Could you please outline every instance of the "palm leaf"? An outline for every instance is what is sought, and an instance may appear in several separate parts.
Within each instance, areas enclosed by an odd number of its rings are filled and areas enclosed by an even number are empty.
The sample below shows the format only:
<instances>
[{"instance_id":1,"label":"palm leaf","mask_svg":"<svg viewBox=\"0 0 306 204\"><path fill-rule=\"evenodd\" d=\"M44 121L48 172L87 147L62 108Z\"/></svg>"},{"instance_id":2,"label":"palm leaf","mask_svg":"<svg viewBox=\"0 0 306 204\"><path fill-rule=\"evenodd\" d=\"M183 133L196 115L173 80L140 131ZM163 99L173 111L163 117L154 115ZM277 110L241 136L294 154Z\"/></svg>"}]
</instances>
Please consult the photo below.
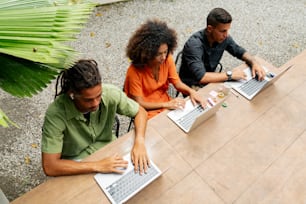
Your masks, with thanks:
<instances>
[{"instance_id":1,"label":"palm leaf","mask_svg":"<svg viewBox=\"0 0 306 204\"><path fill-rule=\"evenodd\" d=\"M59 0L55 1L49 0L2 0L0 3L0 60L1 64L0 69L0 88L14 96L21 97L30 97L45 88L58 74L61 70L69 67L76 61L78 54L75 50L68 46L67 42L74 40L89 17L95 5L88 1L78 2L71 0ZM0 109L0 125L5 127L10 123L14 125Z\"/></svg>"},{"instance_id":2,"label":"palm leaf","mask_svg":"<svg viewBox=\"0 0 306 204\"><path fill-rule=\"evenodd\" d=\"M11 124L15 126L15 127L19 128L19 126L9 119L1 109L0 110L0 125L4 127L8 127L10 123Z\"/></svg>"},{"instance_id":3,"label":"palm leaf","mask_svg":"<svg viewBox=\"0 0 306 204\"><path fill-rule=\"evenodd\" d=\"M72 49L59 43L70 41L75 39L75 34L79 33L82 26L87 20L90 13L91 13L93 5L89 4L64 5L58 6L33 7L36 1L32 1L30 8L22 8L12 9L12 7L4 6L4 9L0 7L0 52L36 62L45 63L47 64L52 63L62 64L63 60L67 61L66 66L69 66L76 58L75 52L72 52ZM20 2L24 5L23 1L15 1L16 3ZM37 5L41 5L41 1L38 1ZM10 0L9 2L10 6L12 4Z\"/></svg>"},{"instance_id":4,"label":"palm leaf","mask_svg":"<svg viewBox=\"0 0 306 204\"><path fill-rule=\"evenodd\" d=\"M4 53L0 57L2 64L0 68L0 87L7 92L15 96L23 97L35 94L42 90L55 77L61 69L70 67L78 57L78 53L64 43L75 39L75 35L79 33L81 28L87 20L92 11L94 4L88 3L72 4L72 1L59 1L37 0L7 0L0 3L0 53Z\"/></svg>"},{"instance_id":5,"label":"palm leaf","mask_svg":"<svg viewBox=\"0 0 306 204\"><path fill-rule=\"evenodd\" d=\"M47 86L47 85L59 72L60 68L55 68L54 66L50 66L46 64L38 63L34 63L31 61L3 54L0 54L0 61L5 65L6 69L1 69L0 76L0 87L5 91L19 97L30 96L37 93Z\"/></svg>"}]
</instances>

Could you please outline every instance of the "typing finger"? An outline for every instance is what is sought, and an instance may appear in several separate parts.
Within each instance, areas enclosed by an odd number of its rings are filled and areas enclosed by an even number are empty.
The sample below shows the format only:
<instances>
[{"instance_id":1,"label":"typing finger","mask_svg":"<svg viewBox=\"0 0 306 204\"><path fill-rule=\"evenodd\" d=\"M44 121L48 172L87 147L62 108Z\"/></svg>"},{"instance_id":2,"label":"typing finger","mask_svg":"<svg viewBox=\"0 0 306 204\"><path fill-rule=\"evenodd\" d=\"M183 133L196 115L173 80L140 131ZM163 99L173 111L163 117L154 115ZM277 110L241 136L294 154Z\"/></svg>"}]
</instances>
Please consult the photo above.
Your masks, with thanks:
<instances>
[{"instance_id":1,"label":"typing finger","mask_svg":"<svg viewBox=\"0 0 306 204\"><path fill-rule=\"evenodd\" d=\"M145 163L147 163L147 167L150 167L151 163L150 165L150 161L147 156L146 160L147 158L147 162Z\"/></svg>"},{"instance_id":2,"label":"typing finger","mask_svg":"<svg viewBox=\"0 0 306 204\"><path fill-rule=\"evenodd\" d=\"M131 161L133 165L135 165L134 158L133 154L131 152Z\"/></svg>"},{"instance_id":3,"label":"typing finger","mask_svg":"<svg viewBox=\"0 0 306 204\"><path fill-rule=\"evenodd\" d=\"M147 158L144 158L143 161L143 165L144 173L147 173L148 167L148 162Z\"/></svg>"},{"instance_id":4,"label":"typing finger","mask_svg":"<svg viewBox=\"0 0 306 204\"><path fill-rule=\"evenodd\" d=\"M144 171L144 167L143 160L144 159L140 158L139 165L139 172L140 176Z\"/></svg>"},{"instance_id":5,"label":"typing finger","mask_svg":"<svg viewBox=\"0 0 306 204\"><path fill-rule=\"evenodd\" d=\"M138 173L139 167L139 162L137 158L136 161L135 159L133 163L134 165L134 169L135 173Z\"/></svg>"}]
</instances>

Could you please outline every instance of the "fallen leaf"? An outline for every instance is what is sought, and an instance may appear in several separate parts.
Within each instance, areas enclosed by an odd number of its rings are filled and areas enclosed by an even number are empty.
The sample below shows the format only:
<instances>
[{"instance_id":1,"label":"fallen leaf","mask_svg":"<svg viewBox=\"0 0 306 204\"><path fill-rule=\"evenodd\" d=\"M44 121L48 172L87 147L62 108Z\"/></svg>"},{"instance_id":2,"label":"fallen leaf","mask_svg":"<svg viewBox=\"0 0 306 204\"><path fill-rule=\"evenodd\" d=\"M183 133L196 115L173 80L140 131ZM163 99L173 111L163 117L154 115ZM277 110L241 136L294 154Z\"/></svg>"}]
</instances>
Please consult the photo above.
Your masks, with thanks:
<instances>
[{"instance_id":1,"label":"fallen leaf","mask_svg":"<svg viewBox=\"0 0 306 204\"><path fill-rule=\"evenodd\" d=\"M31 146L33 148L37 148L38 146L38 144L36 143L32 143Z\"/></svg>"},{"instance_id":2,"label":"fallen leaf","mask_svg":"<svg viewBox=\"0 0 306 204\"><path fill-rule=\"evenodd\" d=\"M99 17L103 15L102 13L96 13L96 16L100 16Z\"/></svg>"},{"instance_id":3,"label":"fallen leaf","mask_svg":"<svg viewBox=\"0 0 306 204\"><path fill-rule=\"evenodd\" d=\"M90 32L90 37L94 37L95 35L95 33L94 32Z\"/></svg>"},{"instance_id":4,"label":"fallen leaf","mask_svg":"<svg viewBox=\"0 0 306 204\"><path fill-rule=\"evenodd\" d=\"M107 42L105 44L106 49L107 47L108 49L111 45L111 43Z\"/></svg>"},{"instance_id":5,"label":"fallen leaf","mask_svg":"<svg viewBox=\"0 0 306 204\"><path fill-rule=\"evenodd\" d=\"M296 43L295 42L292 46L295 48L299 48L299 45Z\"/></svg>"},{"instance_id":6,"label":"fallen leaf","mask_svg":"<svg viewBox=\"0 0 306 204\"><path fill-rule=\"evenodd\" d=\"M186 31L187 33L191 33L192 31L192 29L191 28L187 28Z\"/></svg>"},{"instance_id":7,"label":"fallen leaf","mask_svg":"<svg viewBox=\"0 0 306 204\"><path fill-rule=\"evenodd\" d=\"M25 164L30 164L31 162L31 160L29 156L25 156L24 160L25 158Z\"/></svg>"}]
</instances>

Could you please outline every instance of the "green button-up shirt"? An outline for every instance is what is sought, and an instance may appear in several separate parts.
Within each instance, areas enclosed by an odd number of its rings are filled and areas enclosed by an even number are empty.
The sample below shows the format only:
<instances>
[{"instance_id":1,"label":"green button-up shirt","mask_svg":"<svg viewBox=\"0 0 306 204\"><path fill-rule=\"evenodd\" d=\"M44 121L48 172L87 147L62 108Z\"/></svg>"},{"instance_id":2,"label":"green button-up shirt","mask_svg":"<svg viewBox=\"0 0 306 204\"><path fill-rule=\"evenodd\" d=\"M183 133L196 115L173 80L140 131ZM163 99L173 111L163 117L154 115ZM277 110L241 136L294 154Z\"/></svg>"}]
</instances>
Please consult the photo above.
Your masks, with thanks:
<instances>
[{"instance_id":1,"label":"green button-up shirt","mask_svg":"<svg viewBox=\"0 0 306 204\"><path fill-rule=\"evenodd\" d=\"M50 104L46 112L42 132L42 152L47 153L61 153L62 158L71 159L81 159L91 154L100 148L117 138L112 134L112 129L116 113L128 116L133 117L137 114L139 106L136 102L129 98L118 88L109 84L103 84L102 98L99 109L90 113L90 120L88 121L81 112L78 111L73 102L65 93L56 98L54 102Z\"/></svg>"}]
</instances>

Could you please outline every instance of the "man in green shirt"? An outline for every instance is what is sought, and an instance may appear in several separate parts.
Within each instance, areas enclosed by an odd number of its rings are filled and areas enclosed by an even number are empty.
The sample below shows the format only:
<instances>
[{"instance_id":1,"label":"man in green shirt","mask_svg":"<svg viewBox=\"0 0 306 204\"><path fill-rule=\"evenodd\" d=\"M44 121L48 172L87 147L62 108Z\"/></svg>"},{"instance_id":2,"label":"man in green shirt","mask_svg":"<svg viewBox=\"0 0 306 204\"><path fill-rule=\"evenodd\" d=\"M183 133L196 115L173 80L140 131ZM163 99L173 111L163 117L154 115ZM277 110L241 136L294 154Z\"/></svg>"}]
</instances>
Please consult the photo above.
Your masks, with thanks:
<instances>
[{"instance_id":1,"label":"man in green shirt","mask_svg":"<svg viewBox=\"0 0 306 204\"><path fill-rule=\"evenodd\" d=\"M148 169L149 159L145 147L146 111L135 102L127 97L120 89L108 84L101 84L101 78L97 64L94 60L79 60L73 67L62 72L58 78L56 89L59 81L61 82L61 90L59 94L56 93L57 98L47 109L42 130L42 163L44 171L46 175L53 176L68 175L97 172L106 173L114 172L117 173L123 173L122 168L127 167L128 162L124 160L121 156L116 155L93 162L87 162L79 161L101 148L115 139L115 137L112 133L112 127L116 113L131 117L135 117L135 139L131 154L132 161L135 166L135 171L144 172Z\"/></svg>"}]
</instances>

